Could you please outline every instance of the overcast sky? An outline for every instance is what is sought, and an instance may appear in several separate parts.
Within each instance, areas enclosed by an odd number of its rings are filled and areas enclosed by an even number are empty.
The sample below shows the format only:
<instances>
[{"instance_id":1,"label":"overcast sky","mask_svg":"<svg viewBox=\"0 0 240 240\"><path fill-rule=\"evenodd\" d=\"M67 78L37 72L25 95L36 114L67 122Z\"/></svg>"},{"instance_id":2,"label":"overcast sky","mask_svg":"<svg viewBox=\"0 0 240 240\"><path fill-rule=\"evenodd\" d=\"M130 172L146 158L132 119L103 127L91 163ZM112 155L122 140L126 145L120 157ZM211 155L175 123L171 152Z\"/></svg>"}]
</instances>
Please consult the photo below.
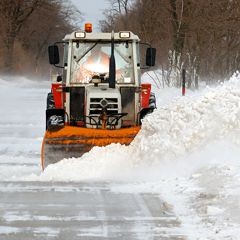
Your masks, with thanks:
<instances>
[{"instance_id":1,"label":"overcast sky","mask_svg":"<svg viewBox=\"0 0 240 240\"><path fill-rule=\"evenodd\" d=\"M109 7L109 3L108 0L71 0L76 7L84 14L84 23L87 22L91 22L93 25L93 31L98 31L98 21L103 19L103 10Z\"/></svg>"}]
</instances>

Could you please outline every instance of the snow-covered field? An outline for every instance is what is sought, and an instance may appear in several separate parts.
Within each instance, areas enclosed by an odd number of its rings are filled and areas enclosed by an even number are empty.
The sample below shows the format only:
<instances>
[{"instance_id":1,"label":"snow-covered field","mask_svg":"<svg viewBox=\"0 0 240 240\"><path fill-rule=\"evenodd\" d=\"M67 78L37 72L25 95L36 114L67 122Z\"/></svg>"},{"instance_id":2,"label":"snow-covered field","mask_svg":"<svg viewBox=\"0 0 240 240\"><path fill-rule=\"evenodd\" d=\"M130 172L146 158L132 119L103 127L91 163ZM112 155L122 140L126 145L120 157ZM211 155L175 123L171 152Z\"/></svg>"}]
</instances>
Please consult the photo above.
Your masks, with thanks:
<instances>
[{"instance_id":1,"label":"snow-covered field","mask_svg":"<svg viewBox=\"0 0 240 240\"><path fill-rule=\"evenodd\" d=\"M240 77L236 73L228 82L214 87L206 87L196 92L188 91L185 97L181 97L181 91L175 88L161 89L154 88L158 103L158 109L144 120L142 129L130 146L124 146L113 144L103 148L96 147L79 159L65 159L57 164L51 165L42 173L40 166L40 147L45 125L44 113L46 96L50 84L46 82L35 82L24 79L11 80L1 79L0 100L1 104L0 135L0 239L53 239L60 239L62 226L56 223L62 220L70 230L79 220L78 232L67 239L199 239L227 239L236 240L240 239ZM36 223L30 230L23 223L28 221ZM78 206L78 213L69 213L74 206ZM42 209L42 200L50 210ZM68 210L58 212L60 206L64 206ZM91 222L91 226L83 224L83 220ZM27 232L31 231L31 235L24 235L23 231ZM72 203L67 197L70 193ZM34 201L38 207L33 209ZM51 221L51 228L46 224Z\"/></svg>"}]
</instances>

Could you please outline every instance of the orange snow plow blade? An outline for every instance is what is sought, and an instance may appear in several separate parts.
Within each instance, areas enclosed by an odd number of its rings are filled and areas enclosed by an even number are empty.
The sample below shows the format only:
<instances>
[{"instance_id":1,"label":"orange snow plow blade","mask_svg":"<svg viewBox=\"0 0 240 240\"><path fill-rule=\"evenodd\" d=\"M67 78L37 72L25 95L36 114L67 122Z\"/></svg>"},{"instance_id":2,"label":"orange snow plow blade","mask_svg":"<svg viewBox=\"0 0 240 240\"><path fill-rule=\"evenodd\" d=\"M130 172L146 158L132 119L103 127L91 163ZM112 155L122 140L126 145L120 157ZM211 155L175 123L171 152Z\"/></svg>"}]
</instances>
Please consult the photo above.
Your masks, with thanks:
<instances>
[{"instance_id":1,"label":"orange snow plow blade","mask_svg":"<svg viewBox=\"0 0 240 240\"><path fill-rule=\"evenodd\" d=\"M95 146L104 146L108 145L112 143L118 143L122 144L129 145L140 130L140 127L123 128L115 130L99 129L91 129L78 127L66 126L65 127L56 131L46 131L43 141L42 146L41 160L42 168L43 169L47 167L47 165L55 163L65 158L77 157L81 157L85 153L91 150Z\"/></svg>"}]
</instances>

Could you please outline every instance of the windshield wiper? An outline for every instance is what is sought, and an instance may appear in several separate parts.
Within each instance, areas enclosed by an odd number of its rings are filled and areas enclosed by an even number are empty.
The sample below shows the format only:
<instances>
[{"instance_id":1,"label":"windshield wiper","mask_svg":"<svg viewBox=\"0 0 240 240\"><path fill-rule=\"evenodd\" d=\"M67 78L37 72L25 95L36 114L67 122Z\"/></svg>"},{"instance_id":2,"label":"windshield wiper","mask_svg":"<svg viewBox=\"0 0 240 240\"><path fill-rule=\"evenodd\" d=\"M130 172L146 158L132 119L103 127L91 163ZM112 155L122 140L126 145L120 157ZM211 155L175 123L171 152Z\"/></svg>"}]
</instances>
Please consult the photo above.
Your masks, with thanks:
<instances>
[{"instance_id":1,"label":"windshield wiper","mask_svg":"<svg viewBox=\"0 0 240 240\"><path fill-rule=\"evenodd\" d=\"M86 50L83 55L82 55L77 59L75 60L77 63L83 58L87 55L87 53L91 51L101 40L98 41L92 45L88 50L87 48L87 52Z\"/></svg>"}]
</instances>

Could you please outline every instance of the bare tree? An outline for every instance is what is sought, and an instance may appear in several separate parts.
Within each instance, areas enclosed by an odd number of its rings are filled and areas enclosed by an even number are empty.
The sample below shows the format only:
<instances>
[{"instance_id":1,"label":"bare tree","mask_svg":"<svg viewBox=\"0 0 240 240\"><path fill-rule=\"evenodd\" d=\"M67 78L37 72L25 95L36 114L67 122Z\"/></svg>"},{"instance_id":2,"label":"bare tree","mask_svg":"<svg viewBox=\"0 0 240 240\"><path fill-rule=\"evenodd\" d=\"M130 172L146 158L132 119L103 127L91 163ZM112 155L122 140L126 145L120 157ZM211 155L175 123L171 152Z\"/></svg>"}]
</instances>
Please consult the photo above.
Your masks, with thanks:
<instances>
[{"instance_id":1,"label":"bare tree","mask_svg":"<svg viewBox=\"0 0 240 240\"><path fill-rule=\"evenodd\" d=\"M81 13L72 6L74 5L68 4L62 5L61 1L55 1L49 2L45 4L32 14L30 21L27 22L23 28L20 35L20 41L22 42L22 46L27 53L29 53L30 64L32 69L34 69L34 74L39 74L42 72L47 72L43 69L48 66L48 61L46 61L47 46L57 41L61 41L65 35L73 31L76 27L72 23L76 22L76 18L81 19ZM29 39L29 35L31 36Z\"/></svg>"},{"instance_id":2,"label":"bare tree","mask_svg":"<svg viewBox=\"0 0 240 240\"><path fill-rule=\"evenodd\" d=\"M31 15L36 8L41 4L42 0L34 0L30 1L26 0L1 0L0 5L0 12L1 30L2 34L1 35L2 41L6 49L5 62L5 67L7 72L9 73L13 71L13 62L14 56L13 58L15 40L19 33L23 25Z\"/></svg>"},{"instance_id":3,"label":"bare tree","mask_svg":"<svg viewBox=\"0 0 240 240\"><path fill-rule=\"evenodd\" d=\"M117 30L118 29L123 29L127 27L129 23L128 20L128 15L130 8L130 7L132 0L108 0L111 6L111 8L104 12L105 20L100 21L100 25L102 30L105 31L110 31L113 29Z\"/></svg>"},{"instance_id":4,"label":"bare tree","mask_svg":"<svg viewBox=\"0 0 240 240\"><path fill-rule=\"evenodd\" d=\"M61 0L1 0L0 3L0 44L0 49L1 53L0 58L0 67L8 73L17 73L27 71L36 74L46 73L46 69L48 65L46 54L48 45L60 40L64 37L64 35L72 31L77 24L77 19L81 19L81 14L70 2Z\"/></svg>"}]
</instances>

